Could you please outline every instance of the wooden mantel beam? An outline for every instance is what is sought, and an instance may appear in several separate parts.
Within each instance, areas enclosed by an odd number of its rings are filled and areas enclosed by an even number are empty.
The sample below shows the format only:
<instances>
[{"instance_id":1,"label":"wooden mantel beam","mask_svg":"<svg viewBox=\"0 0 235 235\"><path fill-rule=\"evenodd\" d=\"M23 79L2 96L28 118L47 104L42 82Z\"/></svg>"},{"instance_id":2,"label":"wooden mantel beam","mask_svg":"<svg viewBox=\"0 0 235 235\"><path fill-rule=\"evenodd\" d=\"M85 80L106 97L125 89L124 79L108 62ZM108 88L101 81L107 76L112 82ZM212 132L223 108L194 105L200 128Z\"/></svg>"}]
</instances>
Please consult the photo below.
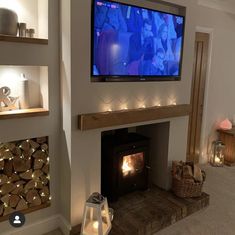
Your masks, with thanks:
<instances>
[{"instance_id":1,"label":"wooden mantel beam","mask_svg":"<svg viewBox=\"0 0 235 235\"><path fill-rule=\"evenodd\" d=\"M182 104L180 105L174 105L157 107L144 108L138 109L126 110L106 112L87 114L80 114L78 117L78 128L83 131L108 127L119 126L123 125L156 120L184 116L188 116L191 111L191 105L187 104Z\"/></svg>"}]
</instances>

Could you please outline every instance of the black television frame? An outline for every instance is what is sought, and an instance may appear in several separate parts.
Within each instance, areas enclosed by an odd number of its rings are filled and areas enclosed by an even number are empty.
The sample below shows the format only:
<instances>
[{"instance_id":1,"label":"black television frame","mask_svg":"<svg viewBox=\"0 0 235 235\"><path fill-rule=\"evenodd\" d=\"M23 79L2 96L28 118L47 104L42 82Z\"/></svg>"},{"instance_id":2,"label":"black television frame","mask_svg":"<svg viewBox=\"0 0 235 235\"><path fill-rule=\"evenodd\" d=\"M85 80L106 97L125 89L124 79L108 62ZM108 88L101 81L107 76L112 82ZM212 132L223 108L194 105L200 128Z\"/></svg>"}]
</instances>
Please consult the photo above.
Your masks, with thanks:
<instances>
[{"instance_id":1,"label":"black television frame","mask_svg":"<svg viewBox=\"0 0 235 235\"><path fill-rule=\"evenodd\" d=\"M91 47L90 56L91 54L90 65L90 70L91 82L152 82L156 81L160 82L173 81L181 81L182 71L183 60L184 54L183 55L184 51L185 29L185 24L186 16L184 15L180 15L167 12L158 10L151 9L149 8L131 4L124 3L116 1L110 0L103 0L106 1L111 2L128 6L135 7L152 11L159 12L165 14L170 14L170 15L182 17L184 19L183 24L182 42L181 53L180 68L180 72L178 76L160 75L162 76L152 75L148 76L136 75L93 75L94 50L94 28L95 6L95 1L97 0L92 0L91 13Z\"/></svg>"}]
</instances>

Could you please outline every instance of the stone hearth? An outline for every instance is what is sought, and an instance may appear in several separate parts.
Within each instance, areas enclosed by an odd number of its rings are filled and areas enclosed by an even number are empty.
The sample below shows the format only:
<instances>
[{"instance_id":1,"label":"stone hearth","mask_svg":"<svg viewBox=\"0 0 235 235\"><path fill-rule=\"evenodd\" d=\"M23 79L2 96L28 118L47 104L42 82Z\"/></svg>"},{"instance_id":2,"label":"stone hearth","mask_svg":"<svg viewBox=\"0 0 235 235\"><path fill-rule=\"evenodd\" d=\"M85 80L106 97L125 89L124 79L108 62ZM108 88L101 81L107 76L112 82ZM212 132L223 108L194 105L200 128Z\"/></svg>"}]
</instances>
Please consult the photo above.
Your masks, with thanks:
<instances>
[{"instance_id":1,"label":"stone hearth","mask_svg":"<svg viewBox=\"0 0 235 235\"><path fill-rule=\"evenodd\" d=\"M153 187L149 190L145 191L137 191L133 193L128 194L120 198L117 202L108 204L114 209L114 219L112 222L112 227L111 231L109 235L152 235L161 230L208 206L209 206L210 197L207 193L202 193L202 196L197 198L187 198L183 199L175 196L172 192L163 190L157 187ZM80 235L81 225L78 225L73 228L70 235Z\"/></svg>"},{"instance_id":2,"label":"stone hearth","mask_svg":"<svg viewBox=\"0 0 235 235\"><path fill-rule=\"evenodd\" d=\"M182 199L175 196L170 192L165 191L160 189L156 187L154 187L148 191L142 192L135 192L127 195L121 198L116 202L109 205L115 210L114 219L112 225L112 229L109 235L128 235L132 234L141 235L151 235L157 232L166 227L171 225L184 218L208 206L209 204L209 194L203 193L201 197L197 198L192 198Z\"/></svg>"}]
</instances>

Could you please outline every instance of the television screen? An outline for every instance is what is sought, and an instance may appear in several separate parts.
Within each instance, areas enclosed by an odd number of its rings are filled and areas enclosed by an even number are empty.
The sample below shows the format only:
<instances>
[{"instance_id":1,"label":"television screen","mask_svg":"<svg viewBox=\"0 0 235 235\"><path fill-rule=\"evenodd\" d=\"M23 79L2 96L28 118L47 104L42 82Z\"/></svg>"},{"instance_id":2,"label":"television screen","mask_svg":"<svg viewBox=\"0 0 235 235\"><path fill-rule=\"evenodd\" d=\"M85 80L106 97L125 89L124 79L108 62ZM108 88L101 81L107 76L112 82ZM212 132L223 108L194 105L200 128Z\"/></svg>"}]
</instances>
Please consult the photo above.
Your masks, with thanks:
<instances>
[{"instance_id":1,"label":"television screen","mask_svg":"<svg viewBox=\"0 0 235 235\"><path fill-rule=\"evenodd\" d=\"M94 0L93 5L93 9L92 62L91 74L93 78L105 78L105 81L130 81L130 78L135 78L134 80L174 80L180 79L182 59L182 53L184 30L184 17L177 15L139 7L111 1Z\"/></svg>"}]
</instances>

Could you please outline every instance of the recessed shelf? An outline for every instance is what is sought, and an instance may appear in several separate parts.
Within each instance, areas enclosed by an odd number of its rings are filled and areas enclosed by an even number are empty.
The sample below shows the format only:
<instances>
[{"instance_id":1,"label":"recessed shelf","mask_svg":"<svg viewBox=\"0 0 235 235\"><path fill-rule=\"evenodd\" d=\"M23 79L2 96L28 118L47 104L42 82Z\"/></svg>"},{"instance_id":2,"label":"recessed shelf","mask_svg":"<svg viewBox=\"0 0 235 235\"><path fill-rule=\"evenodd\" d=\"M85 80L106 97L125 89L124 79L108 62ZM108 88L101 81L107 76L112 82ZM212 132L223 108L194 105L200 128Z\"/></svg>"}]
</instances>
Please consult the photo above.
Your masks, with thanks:
<instances>
[{"instance_id":1,"label":"recessed shelf","mask_svg":"<svg viewBox=\"0 0 235 235\"><path fill-rule=\"evenodd\" d=\"M48 39L32 38L20 37L4 35L0 35L0 41L7 42L25 43L35 44L39 44L46 45L48 44Z\"/></svg>"},{"instance_id":2,"label":"recessed shelf","mask_svg":"<svg viewBox=\"0 0 235 235\"><path fill-rule=\"evenodd\" d=\"M43 108L33 108L31 109L22 109L18 110L6 111L0 112L0 120L9 119L19 118L32 117L41 116L45 116L49 115L49 110L47 110Z\"/></svg>"},{"instance_id":3,"label":"recessed shelf","mask_svg":"<svg viewBox=\"0 0 235 235\"><path fill-rule=\"evenodd\" d=\"M48 78L48 66L22 66L0 65L0 96L2 96L0 100L0 119L20 118L27 117L42 116L49 115Z\"/></svg>"},{"instance_id":4,"label":"recessed shelf","mask_svg":"<svg viewBox=\"0 0 235 235\"><path fill-rule=\"evenodd\" d=\"M157 120L161 119L178 117L183 116L188 116L191 111L191 105L187 104L180 105L171 105L167 106L143 108L139 109L125 110L107 112L88 114L82 114L78 116L78 125L79 129L83 131L87 130L103 128L108 127L117 126L142 122Z\"/></svg>"},{"instance_id":5,"label":"recessed shelf","mask_svg":"<svg viewBox=\"0 0 235 235\"><path fill-rule=\"evenodd\" d=\"M27 43L48 44L47 40L48 38L48 0L16 0L12 1L4 0L0 0L0 7L9 9L15 12L17 16L17 22L20 23L25 23L26 25L26 29L33 29L34 31L34 37L33 39L29 38L9 37L1 37L0 41L16 42ZM18 35L19 33L20 29L19 31L18 29ZM4 23L7 24L7 21ZM3 30L2 33L4 32Z\"/></svg>"}]
</instances>

